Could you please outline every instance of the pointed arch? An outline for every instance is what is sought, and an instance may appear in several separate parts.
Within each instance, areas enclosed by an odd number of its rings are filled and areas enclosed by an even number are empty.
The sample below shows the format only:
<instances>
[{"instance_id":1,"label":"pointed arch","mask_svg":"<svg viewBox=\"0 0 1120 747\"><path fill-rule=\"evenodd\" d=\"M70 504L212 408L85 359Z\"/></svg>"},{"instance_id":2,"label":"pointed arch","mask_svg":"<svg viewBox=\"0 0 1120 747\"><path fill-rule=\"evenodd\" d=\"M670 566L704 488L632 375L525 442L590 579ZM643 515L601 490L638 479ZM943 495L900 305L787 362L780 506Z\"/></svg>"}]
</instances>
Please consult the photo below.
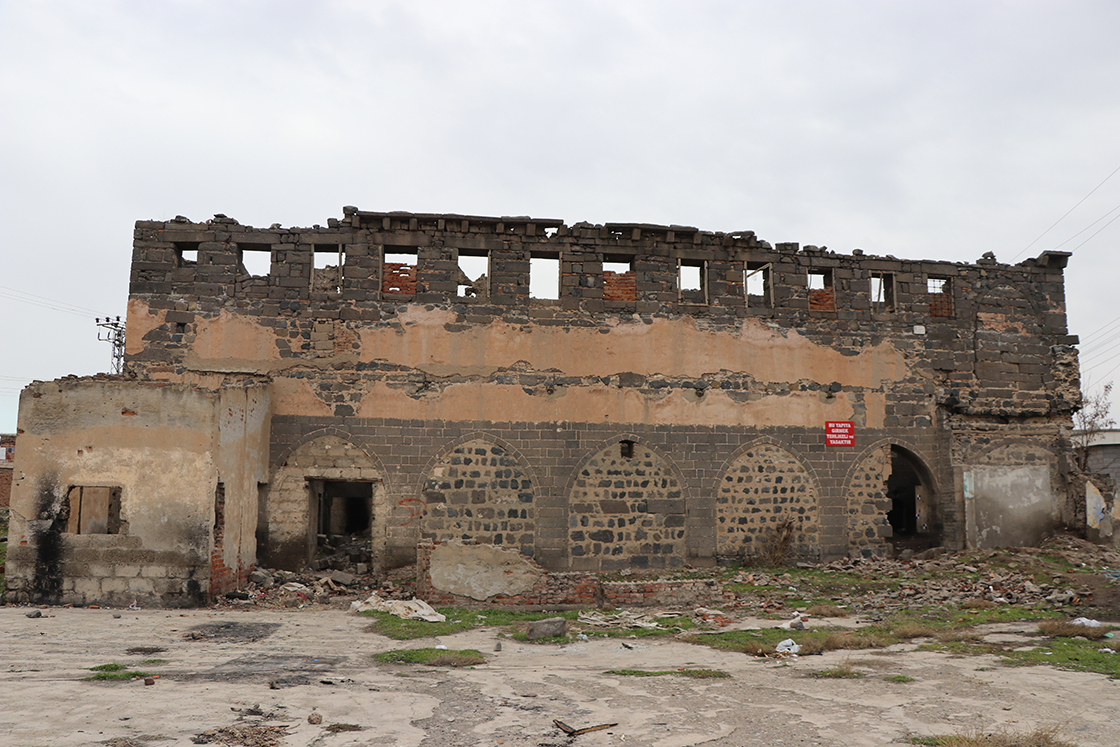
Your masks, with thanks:
<instances>
[{"instance_id":1,"label":"pointed arch","mask_svg":"<svg viewBox=\"0 0 1120 747\"><path fill-rule=\"evenodd\" d=\"M271 567L298 570L308 566L315 552L321 528L328 533L361 534L369 531L371 559L384 544L384 521L387 497L385 478L387 473L379 459L351 440L350 434L340 429L329 427L307 433L277 455L261 505L262 520L257 528L262 560ZM336 512L334 525L327 518L333 505ZM364 526L360 529L352 525L350 518L358 519Z\"/></svg>"},{"instance_id":2,"label":"pointed arch","mask_svg":"<svg viewBox=\"0 0 1120 747\"><path fill-rule=\"evenodd\" d=\"M763 556L775 549L776 533L791 531L789 554L797 558L815 560L820 558L819 482L810 466L774 439L766 437L754 440L740 449L725 463L716 490L716 551L718 556L746 558Z\"/></svg>"},{"instance_id":3,"label":"pointed arch","mask_svg":"<svg viewBox=\"0 0 1120 747\"><path fill-rule=\"evenodd\" d=\"M457 439L429 461L419 493L425 507L419 521L420 538L436 540L464 539L499 546L514 547L529 557L535 555L536 537L536 477L521 454L509 444L484 432L475 432Z\"/></svg>"},{"instance_id":4,"label":"pointed arch","mask_svg":"<svg viewBox=\"0 0 1120 747\"><path fill-rule=\"evenodd\" d=\"M865 449L849 469L845 481L848 552L850 556L871 557L891 555L897 550L906 549L917 550L938 545L941 541L941 512L938 507L939 490L929 460L913 445L900 439L881 439Z\"/></svg>"},{"instance_id":5,"label":"pointed arch","mask_svg":"<svg viewBox=\"0 0 1120 747\"><path fill-rule=\"evenodd\" d=\"M569 482L568 527L569 551L573 567L591 570L609 570L623 568L668 568L684 566L687 557L686 532L688 502L681 473L669 457L634 434L621 434L606 441L581 461Z\"/></svg>"}]
</instances>

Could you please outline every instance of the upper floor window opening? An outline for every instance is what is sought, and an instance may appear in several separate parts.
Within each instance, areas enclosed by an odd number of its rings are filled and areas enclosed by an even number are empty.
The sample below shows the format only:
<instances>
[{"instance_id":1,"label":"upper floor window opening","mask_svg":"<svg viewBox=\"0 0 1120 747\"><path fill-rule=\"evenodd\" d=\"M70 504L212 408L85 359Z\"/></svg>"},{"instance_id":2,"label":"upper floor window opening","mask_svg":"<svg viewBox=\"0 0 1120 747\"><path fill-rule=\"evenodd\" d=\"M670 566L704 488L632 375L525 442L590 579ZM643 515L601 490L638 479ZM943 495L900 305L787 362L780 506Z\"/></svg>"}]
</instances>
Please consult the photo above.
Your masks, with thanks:
<instances>
[{"instance_id":1,"label":"upper floor window opening","mask_svg":"<svg viewBox=\"0 0 1120 747\"><path fill-rule=\"evenodd\" d=\"M835 304L832 271L828 269L822 270L810 271L808 277L809 309L819 311L835 311Z\"/></svg>"},{"instance_id":2,"label":"upper floor window opening","mask_svg":"<svg viewBox=\"0 0 1120 747\"><path fill-rule=\"evenodd\" d=\"M560 260L558 254L533 254L530 259L529 296L534 299L557 300L560 296Z\"/></svg>"},{"instance_id":3,"label":"upper floor window opening","mask_svg":"<svg viewBox=\"0 0 1120 747\"><path fill-rule=\"evenodd\" d=\"M485 253L481 254L465 254L460 250L458 260L457 296L462 297L487 297L489 293L489 255Z\"/></svg>"},{"instance_id":4,"label":"upper floor window opening","mask_svg":"<svg viewBox=\"0 0 1120 747\"><path fill-rule=\"evenodd\" d=\"M894 289L894 275L890 273L871 272L869 292L872 309L881 312L892 312L895 306Z\"/></svg>"}]
</instances>

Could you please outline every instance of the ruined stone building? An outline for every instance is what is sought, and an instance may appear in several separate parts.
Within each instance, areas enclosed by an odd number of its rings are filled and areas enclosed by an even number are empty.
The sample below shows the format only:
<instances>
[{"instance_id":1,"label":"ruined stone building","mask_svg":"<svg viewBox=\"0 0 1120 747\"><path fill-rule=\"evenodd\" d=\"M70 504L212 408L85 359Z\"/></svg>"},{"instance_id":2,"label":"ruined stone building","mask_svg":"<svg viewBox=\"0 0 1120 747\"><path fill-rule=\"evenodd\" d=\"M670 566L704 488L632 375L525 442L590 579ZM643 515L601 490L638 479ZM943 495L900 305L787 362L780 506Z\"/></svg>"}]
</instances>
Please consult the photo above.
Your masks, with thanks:
<instances>
[{"instance_id":1,"label":"ruined stone building","mask_svg":"<svg viewBox=\"0 0 1120 747\"><path fill-rule=\"evenodd\" d=\"M14 599L192 603L237 586L255 564L298 570L315 561L323 535L364 534L378 570L414 562L419 541L462 539L515 550L549 570L669 569L751 559L786 535L792 557L821 560L927 548L1032 543L1056 525L1084 516L1066 483L1065 435L1080 395L1074 338L1067 334L1063 282L1067 253L1052 252L1009 266L988 255L973 264L836 254L821 247L766 243L750 232L712 233L692 227L361 211L350 207L322 228L251 228L231 219L140 221L135 227L124 375L36 382L22 393L7 585Z\"/></svg>"}]
</instances>

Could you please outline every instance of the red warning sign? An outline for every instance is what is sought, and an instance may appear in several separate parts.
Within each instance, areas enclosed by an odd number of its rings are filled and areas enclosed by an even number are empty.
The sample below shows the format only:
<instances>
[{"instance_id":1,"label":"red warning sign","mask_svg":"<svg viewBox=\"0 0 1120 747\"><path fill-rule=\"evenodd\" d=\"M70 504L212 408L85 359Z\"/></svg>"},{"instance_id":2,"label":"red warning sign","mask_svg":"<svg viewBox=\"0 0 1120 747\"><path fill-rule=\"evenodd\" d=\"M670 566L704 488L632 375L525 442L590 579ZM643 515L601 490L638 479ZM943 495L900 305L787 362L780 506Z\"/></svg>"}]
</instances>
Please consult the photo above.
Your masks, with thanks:
<instances>
[{"instance_id":1,"label":"red warning sign","mask_svg":"<svg viewBox=\"0 0 1120 747\"><path fill-rule=\"evenodd\" d=\"M854 446L854 423L849 421L826 421L825 435L826 437L826 446L833 447L837 447Z\"/></svg>"}]
</instances>

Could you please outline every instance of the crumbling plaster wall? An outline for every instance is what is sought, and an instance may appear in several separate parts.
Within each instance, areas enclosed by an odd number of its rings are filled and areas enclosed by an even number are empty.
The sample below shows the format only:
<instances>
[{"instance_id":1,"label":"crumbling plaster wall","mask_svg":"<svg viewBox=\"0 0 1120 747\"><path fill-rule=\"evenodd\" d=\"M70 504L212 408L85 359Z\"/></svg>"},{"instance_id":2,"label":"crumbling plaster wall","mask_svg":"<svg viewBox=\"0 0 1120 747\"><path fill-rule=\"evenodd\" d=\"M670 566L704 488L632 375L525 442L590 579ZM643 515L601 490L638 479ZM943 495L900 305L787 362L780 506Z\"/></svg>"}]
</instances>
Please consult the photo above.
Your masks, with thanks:
<instances>
[{"instance_id":1,"label":"crumbling plaster wall","mask_svg":"<svg viewBox=\"0 0 1120 747\"><path fill-rule=\"evenodd\" d=\"M475 433L517 450L520 468L533 473L535 522L516 541L548 568L570 568L586 562L588 548L572 539L572 482L580 466L623 433L675 464L686 524L668 556L692 563L713 562L731 547L717 529L717 496L727 483L728 457L762 438L790 455L779 460L815 475L813 501L805 504L798 550L824 558L889 550L883 495L867 480L886 476L867 447L905 443L922 455L923 468L940 488L933 498L947 545L966 542L963 470L989 428L1011 442L1050 445L1079 399L1075 339L1066 333L1062 271L1068 255L1053 251L1011 267L987 255L974 264L838 255L823 248L762 242L750 232L712 233L682 226L564 224L556 220L362 212L348 207L325 227L255 229L219 215L207 223L140 221L136 226L126 348L128 369L142 379L184 381L211 387L231 376L271 378L271 468L275 473L310 433L332 428L381 466L383 563L408 562L426 523L450 529L444 508L430 508L424 494L441 478L432 461ZM533 257L559 258L559 294L555 301L528 298ZM488 257L487 278L460 296L460 254ZM297 532L298 520L279 519L288 498L283 477L271 482L268 523ZM830 420L854 422L856 445L826 448L822 428ZM386 254L414 254L406 282L387 282ZM604 262L629 262L625 294L611 289ZM241 261L249 250L270 255L269 274L252 277ZM700 267L701 292L679 289L680 265ZM1068 513L1063 492L1051 491L1051 514ZM767 281L763 294L747 295L750 272ZM341 264L329 272L313 266L323 252ZM639 567L653 557L628 548L622 552ZM810 274L826 278L826 289L808 291ZM995 502L1010 506L1011 496L993 493Z\"/></svg>"},{"instance_id":2,"label":"crumbling plaster wall","mask_svg":"<svg viewBox=\"0 0 1120 747\"><path fill-rule=\"evenodd\" d=\"M89 603L196 604L210 594L216 490L223 467L231 481L226 490L225 551L216 557L242 577L254 561L255 491L245 491L254 476L252 463L263 464L267 406L263 390L212 392L184 384L137 383L119 376L34 383L22 393L20 407L21 436L13 498L8 573L8 588L14 600ZM120 531L114 534L76 534L65 531L72 486L114 487L120 490Z\"/></svg>"}]
</instances>

